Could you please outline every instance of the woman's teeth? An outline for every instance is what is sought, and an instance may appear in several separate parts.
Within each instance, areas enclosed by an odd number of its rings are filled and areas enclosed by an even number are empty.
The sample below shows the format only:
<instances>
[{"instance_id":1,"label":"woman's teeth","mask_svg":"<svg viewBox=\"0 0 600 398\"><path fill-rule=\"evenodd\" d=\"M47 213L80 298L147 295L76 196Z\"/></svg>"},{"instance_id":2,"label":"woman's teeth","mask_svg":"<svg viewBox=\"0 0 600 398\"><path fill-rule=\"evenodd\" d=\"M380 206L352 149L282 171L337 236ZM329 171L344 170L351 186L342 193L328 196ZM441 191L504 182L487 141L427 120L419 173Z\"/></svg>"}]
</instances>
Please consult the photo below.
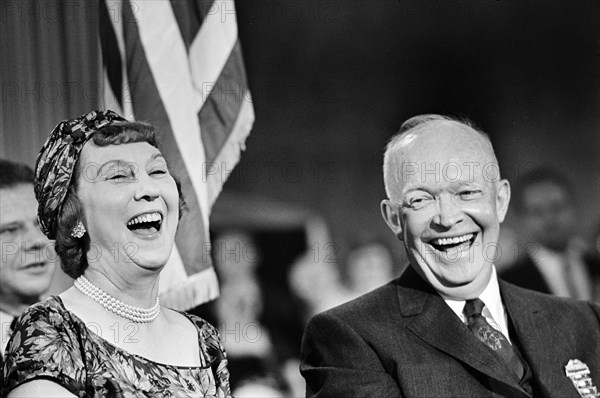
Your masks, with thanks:
<instances>
[{"instance_id":1,"label":"woman's teeth","mask_svg":"<svg viewBox=\"0 0 600 398\"><path fill-rule=\"evenodd\" d=\"M158 222L162 220L162 217L160 213L156 212L152 213L149 213L138 216L130 220L127 224L128 227L130 227L137 224L143 223L154 222Z\"/></svg>"}]
</instances>

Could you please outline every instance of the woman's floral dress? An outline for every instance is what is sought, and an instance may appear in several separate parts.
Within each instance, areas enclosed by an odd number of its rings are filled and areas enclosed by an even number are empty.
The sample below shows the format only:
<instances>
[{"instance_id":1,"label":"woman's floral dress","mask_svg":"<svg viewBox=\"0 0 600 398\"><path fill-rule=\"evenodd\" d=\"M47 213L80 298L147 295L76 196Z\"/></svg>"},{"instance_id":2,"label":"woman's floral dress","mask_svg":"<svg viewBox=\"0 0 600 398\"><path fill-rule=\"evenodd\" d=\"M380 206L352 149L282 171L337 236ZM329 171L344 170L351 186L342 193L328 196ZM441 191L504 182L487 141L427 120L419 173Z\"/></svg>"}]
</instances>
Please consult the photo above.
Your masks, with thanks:
<instances>
[{"instance_id":1,"label":"woman's floral dress","mask_svg":"<svg viewBox=\"0 0 600 398\"><path fill-rule=\"evenodd\" d=\"M40 303L33 305L21 316L7 347L3 372L2 396L21 384L34 379L45 379L57 383L79 397L230 397L230 391L226 357L216 330L204 320L195 316L183 313L197 327L199 342L201 367L186 367L163 364L132 354L111 344L94 332L94 325L85 325L82 320L66 309L59 297L53 296ZM175 336L165 336L165 338L178 338Z\"/></svg>"}]
</instances>

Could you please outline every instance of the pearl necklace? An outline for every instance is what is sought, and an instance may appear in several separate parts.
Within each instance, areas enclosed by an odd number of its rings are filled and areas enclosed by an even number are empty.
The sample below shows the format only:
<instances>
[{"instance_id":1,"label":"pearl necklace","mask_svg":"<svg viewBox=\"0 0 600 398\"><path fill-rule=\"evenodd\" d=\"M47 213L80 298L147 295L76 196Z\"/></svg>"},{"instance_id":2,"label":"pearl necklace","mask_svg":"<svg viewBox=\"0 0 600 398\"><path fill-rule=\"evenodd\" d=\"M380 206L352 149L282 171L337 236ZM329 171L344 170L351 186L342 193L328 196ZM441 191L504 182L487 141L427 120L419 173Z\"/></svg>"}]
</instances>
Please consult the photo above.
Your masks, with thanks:
<instances>
[{"instance_id":1,"label":"pearl necklace","mask_svg":"<svg viewBox=\"0 0 600 398\"><path fill-rule=\"evenodd\" d=\"M160 312L160 307L159 298L157 297L155 306L151 308L146 309L129 305L111 296L88 280L85 276L81 275L75 280L74 285L80 292L102 305L106 309L120 316L137 323L146 323L154 321L158 316Z\"/></svg>"}]
</instances>

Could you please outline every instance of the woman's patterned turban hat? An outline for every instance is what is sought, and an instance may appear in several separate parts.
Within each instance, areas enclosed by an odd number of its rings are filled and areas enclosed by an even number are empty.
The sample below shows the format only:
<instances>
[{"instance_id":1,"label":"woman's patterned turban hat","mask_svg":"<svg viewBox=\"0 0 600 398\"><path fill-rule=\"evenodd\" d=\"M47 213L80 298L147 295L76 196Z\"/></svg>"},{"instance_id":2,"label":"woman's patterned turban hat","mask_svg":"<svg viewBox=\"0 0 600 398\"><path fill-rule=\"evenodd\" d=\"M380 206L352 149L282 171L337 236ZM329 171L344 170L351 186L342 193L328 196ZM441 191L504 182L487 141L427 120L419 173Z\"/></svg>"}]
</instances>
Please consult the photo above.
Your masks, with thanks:
<instances>
[{"instance_id":1,"label":"woman's patterned turban hat","mask_svg":"<svg viewBox=\"0 0 600 398\"><path fill-rule=\"evenodd\" d=\"M42 230L49 239L55 239L58 220L78 158L84 145L92 135L102 128L119 121L127 121L113 111L107 110L102 111L97 110L73 119L63 121L56 126L43 146L36 161L34 187L36 198L38 202L38 219Z\"/></svg>"}]
</instances>

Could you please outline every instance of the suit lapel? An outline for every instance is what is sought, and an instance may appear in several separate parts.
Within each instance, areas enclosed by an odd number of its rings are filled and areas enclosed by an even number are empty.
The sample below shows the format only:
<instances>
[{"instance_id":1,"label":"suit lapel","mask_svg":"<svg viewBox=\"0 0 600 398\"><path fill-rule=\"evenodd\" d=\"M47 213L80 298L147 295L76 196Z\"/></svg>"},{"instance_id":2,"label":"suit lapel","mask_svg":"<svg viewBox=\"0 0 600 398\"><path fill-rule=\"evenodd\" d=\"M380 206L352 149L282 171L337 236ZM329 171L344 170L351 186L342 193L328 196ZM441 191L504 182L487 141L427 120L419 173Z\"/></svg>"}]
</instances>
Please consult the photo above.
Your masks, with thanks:
<instances>
[{"instance_id":1,"label":"suit lapel","mask_svg":"<svg viewBox=\"0 0 600 398\"><path fill-rule=\"evenodd\" d=\"M561 377L557 377L556 366L561 367L567 364L558 363L554 355L562 350L555 346L560 339L551 339L547 332L553 329L552 325L548 325L543 315L545 310L537 305L535 301L521 295L517 288L500 280L500 288L505 307L522 348L522 353L529 365L536 380L540 386L549 396L570 397L579 397L571 382L561 369ZM554 340L550 347L543 347L550 340Z\"/></svg>"},{"instance_id":2,"label":"suit lapel","mask_svg":"<svg viewBox=\"0 0 600 398\"><path fill-rule=\"evenodd\" d=\"M418 276L415 271L409 268L400 279L400 286L398 292L401 313L405 320L406 326L417 336L432 346L442 351L493 379L505 385L511 389L511 396L529 397L519 385L517 377L509 369L502 359L478 341L438 294Z\"/></svg>"}]
</instances>

